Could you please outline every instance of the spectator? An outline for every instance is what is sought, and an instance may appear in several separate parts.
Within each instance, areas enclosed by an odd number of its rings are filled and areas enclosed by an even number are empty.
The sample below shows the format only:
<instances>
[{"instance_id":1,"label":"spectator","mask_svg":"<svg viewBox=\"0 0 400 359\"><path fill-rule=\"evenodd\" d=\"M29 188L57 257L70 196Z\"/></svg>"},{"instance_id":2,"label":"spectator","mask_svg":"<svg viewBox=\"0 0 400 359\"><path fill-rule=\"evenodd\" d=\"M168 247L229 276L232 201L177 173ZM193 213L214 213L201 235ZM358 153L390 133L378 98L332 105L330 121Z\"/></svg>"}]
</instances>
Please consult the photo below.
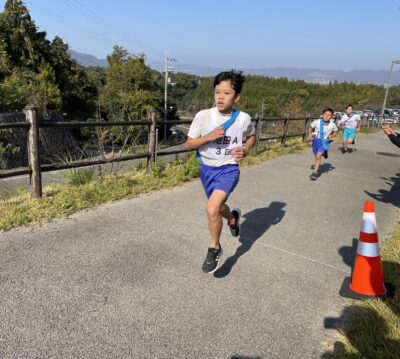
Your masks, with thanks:
<instances>
[{"instance_id":1,"label":"spectator","mask_svg":"<svg viewBox=\"0 0 400 359\"><path fill-rule=\"evenodd\" d=\"M384 132L389 138L392 143L399 147L400 147L400 134L394 131L388 124L382 126Z\"/></svg>"}]
</instances>

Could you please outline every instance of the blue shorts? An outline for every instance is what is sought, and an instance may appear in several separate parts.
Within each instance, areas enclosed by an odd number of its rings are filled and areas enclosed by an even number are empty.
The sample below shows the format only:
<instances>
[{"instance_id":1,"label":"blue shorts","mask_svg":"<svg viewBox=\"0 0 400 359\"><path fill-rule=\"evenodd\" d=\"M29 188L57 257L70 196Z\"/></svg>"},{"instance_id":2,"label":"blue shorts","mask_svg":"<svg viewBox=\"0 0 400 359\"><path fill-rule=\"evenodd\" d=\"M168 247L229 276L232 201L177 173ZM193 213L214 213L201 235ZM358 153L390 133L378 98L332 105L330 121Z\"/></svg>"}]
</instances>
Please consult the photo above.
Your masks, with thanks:
<instances>
[{"instance_id":1,"label":"blue shorts","mask_svg":"<svg viewBox=\"0 0 400 359\"><path fill-rule=\"evenodd\" d=\"M356 133L356 128L344 128L342 136L343 139L355 139Z\"/></svg>"},{"instance_id":2,"label":"blue shorts","mask_svg":"<svg viewBox=\"0 0 400 359\"><path fill-rule=\"evenodd\" d=\"M202 163L200 169L200 178L206 194L209 199L213 191L217 189L224 191L228 195L233 192L239 180L240 172L238 165L231 164L225 165L218 167L209 166Z\"/></svg>"},{"instance_id":3,"label":"blue shorts","mask_svg":"<svg viewBox=\"0 0 400 359\"><path fill-rule=\"evenodd\" d=\"M323 146L322 141L318 138L313 138L312 143L312 148L314 155L318 153L324 153L325 150Z\"/></svg>"}]
</instances>

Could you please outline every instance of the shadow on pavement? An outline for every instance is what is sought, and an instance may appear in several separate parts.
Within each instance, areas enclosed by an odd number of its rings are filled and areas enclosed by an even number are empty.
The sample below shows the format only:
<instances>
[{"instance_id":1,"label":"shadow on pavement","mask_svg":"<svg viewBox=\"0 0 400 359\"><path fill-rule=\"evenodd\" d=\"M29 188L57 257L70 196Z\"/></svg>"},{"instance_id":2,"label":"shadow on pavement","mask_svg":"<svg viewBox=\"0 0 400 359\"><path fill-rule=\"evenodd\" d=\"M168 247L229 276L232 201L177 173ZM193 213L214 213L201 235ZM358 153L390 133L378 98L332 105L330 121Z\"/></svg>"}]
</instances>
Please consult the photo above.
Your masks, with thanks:
<instances>
[{"instance_id":1,"label":"shadow on pavement","mask_svg":"<svg viewBox=\"0 0 400 359\"><path fill-rule=\"evenodd\" d=\"M376 152L377 155L389 157L400 157L400 154L385 152Z\"/></svg>"},{"instance_id":2,"label":"shadow on pavement","mask_svg":"<svg viewBox=\"0 0 400 359\"><path fill-rule=\"evenodd\" d=\"M348 152L346 153L342 153L343 156L345 156L357 151L357 148L349 147L347 148ZM338 147L338 151L342 151L342 147Z\"/></svg>"},{"instance_id":3,"label":"shadow on pavement","mask_svg":"<svg viewBox=\"0 0 400 359\"><path fill-rule=\"evenodd\" d=\"M321 174L327 173L335 169L335 168L332 164L328 163L322 163L320 167L319 172Z\"/></svg>"},{"instance_id":4,"label":"shadow on pavement","mask_svg":"<svg viewBox=\"0 0 400 359\"><path fill-rule=\"evenodd\" d=\"M386 203L390 203L397 207L400 207L400 173L396 173L395 176L388 178L381 177L390 188L389 190L381 189L378 190L379 193L372 193L368 191L363 191L368 195L374 199Z\"/></svg>"},{"instance_id":5,"label":"shadow on pavement","mask_svg":"<svg viewBox=\"0 0 400 359\"><path fill-rule=\"evenodd\" d=\"M358 244L358 240L357 238L353 238L352 242L352 246L343 246L338 249L338 252L342 258L343 262L353 270L357 249Z\"/></svg>"},{"instance_id":6,"label":"shadow on pavement","mask_svg":"<svg viewBox=\"0 0 400 359\"><path fill-rule=\"evenodd\" d=\"M335 168L332 164L328 163L322 163L320 166L319 172L320 174L327 173L335 169ZM310 169L314 170L315 169L315 165L311 165L310 168Z\"/></svg>"},{"instance_id":7,"label":"shadow on pavement","mask_svg":"<svg viewBox=\"0 0 400 359\"><path fill-rule=\"evenodd\" d=\"M257 356L256 357L252 356L247 356L235 355L230 358L231 359L261 359L261 357Z\"/></svg>"},{"instance_id":8,"label":"shadow on pavement","mask_svg":"<svg viewBox=\"0 0 400 359\"><path fill-rule=\"evenodd\" d=\"M271 226L280 222L285 214L284 208L286 203L273 201L268 207L255 209L242 216L246 219L242 222L241 229L241 233L239 240L241 244L237 249L234 255L226 259L224 263L214 274L215 277L220 278L227 276L240 257L250 250L256 240L257 241Z\"/></svg>"}]
</instances>

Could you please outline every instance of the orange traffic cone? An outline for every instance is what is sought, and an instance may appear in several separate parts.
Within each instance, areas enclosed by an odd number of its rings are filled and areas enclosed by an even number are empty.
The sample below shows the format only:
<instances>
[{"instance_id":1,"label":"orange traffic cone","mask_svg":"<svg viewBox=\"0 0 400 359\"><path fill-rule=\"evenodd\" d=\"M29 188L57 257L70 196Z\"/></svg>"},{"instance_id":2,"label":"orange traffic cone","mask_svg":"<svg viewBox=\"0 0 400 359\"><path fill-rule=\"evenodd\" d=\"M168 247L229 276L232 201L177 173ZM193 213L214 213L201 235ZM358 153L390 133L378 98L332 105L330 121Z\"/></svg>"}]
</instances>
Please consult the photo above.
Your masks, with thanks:
<instances>
[{"instance_id":1,"label":"orange traffic cone","mask_svg":"<svg viewBox=\"0 0 400 359\"><path fill-rule=\"evenodd\" d=\"M376 221L374 201L366 201L364 205L364 210L356 257L350 287L351 290L359 294L367 296L382 296L386 294L386 289L384 283L383 269L381 261Z\"/></svg>"}]
</instances>

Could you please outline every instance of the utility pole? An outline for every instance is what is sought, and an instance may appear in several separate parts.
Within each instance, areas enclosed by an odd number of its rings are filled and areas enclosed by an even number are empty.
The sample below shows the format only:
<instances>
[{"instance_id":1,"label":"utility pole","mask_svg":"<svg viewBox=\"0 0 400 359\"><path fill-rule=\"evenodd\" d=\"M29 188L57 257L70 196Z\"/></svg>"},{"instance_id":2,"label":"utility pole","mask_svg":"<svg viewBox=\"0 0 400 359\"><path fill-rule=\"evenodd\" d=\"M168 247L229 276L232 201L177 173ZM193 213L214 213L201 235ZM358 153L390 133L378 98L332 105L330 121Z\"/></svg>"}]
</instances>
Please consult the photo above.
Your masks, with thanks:
<instances>
[{"instance_id":1,"label":"utility pole","mask_svg":"<svg viewBox=\"0 0 400 359\"><path fill-rule=\"evenodd\" d=\"M266 106L267 108L268 103L269 102L265 103L263 98L261 108L261 118L264 118L264 110Z\"/></svg>"},{"instance_id":2,"label":"utility pole","mask_svg":"<svg viewBox=\"0 0 400 359\"><path fill-rule=\"evenodd\" d=\"M262 106L261 117L263 120L264 116L264 98L262 101Z\"/></svg>"},{"instance_id":3,"label":"utility pole","mask_svg":"<svg viewBox=\"0 0 400 359\"><path fill-rule=\"evenodd\" d=\"M400 64L400 60L394 60L393 62L392 60L391 66L388 77L388 82L387 80L385 95L381 111L381 115L383 119L384 113L384 112L387 100L389 88L390 86L390 80L394 65L395 64Z\"/></svg>"},{"instance_id":4,"label":"utility pole","mask_svg":"<svg viewBox=\"0 0 400 359\"><path fill-rule=\"evenodd\" d=\"M167 137L167 120L168 108L167 104L168 88L169 77L168 76L170 70L172 71L173 69L169 67L169 62L179 63L178 62L177 58L172 58L167 56L167 51L164 52L165 56L164 61L165 81L164 86L165 86L164 91L164 141L166 141Z\"/></svg>"},{"instance_id":5,"label":"utility pole","mask_svg":"<svg viewBox=\"0 0 400 359\"><path fill-rule=\"evenodd\" d=\"M165 74L165 78L164 101L164 141L166 141L167 135L167 102L168 82L168 75L169 67L167 53L165 50L165 62L164 67Z\"/></svg>"}]
</instances>

